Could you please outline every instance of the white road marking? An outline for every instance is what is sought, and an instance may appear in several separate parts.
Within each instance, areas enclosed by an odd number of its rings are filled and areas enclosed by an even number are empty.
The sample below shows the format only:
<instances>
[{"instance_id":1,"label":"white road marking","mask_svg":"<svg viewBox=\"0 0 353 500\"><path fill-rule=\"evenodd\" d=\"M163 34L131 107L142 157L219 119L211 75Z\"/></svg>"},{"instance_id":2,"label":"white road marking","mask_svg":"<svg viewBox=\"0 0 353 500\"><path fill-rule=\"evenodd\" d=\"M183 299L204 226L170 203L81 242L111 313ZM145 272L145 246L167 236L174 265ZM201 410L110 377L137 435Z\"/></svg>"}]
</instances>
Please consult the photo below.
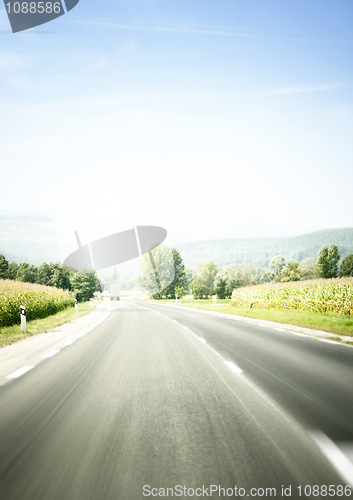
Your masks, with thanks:
<instances>
[{"instance_id":1,"label":"white road marking","mask_svg":"<svg viewBox=\"0 0 353 500\"><path fill-rule=\"evenodd\" d=\"M258 325L266 328L271 328L271 326L269 325L264 324L260 323L258 323Z\"/></svg>"},{"instance_id":2,"label":"white road marking","mask_svg":"<svg viewBox=\"0 0 353 500\"><path fill-rule=\"evenodd\" d=\"M206 340L202 338L197 336L196 338L201 342L204 343L208 342Z\"/></svg>"},{"instance_id":3,"label":"white road marking","mask_svg":"<svg viewBox=\"0 0 353 500\"><path fill-rule=\"evenodd\" d=\"M286 332L287 330L281 328L275 327L272 328L278 331Z\"/></svg>"},{"instance_id":4,"label":"white road marking","mask_svg":"<svg viewBox=\"0 0 353 500\"><path fill-rule=\"evenodd\" d=\"M76 342L76 339L73 339L69 340L63 343L62 345L63 345L67 346L72 344L72 343Z\"/></svg>"},{"instance_id":5,"label":"white road marking","mask_svg":"<svg viewBox=\"0 0 353 500\"><path fill-rule=\"evenodd\" d=\"M289 331L287 332L297 336L300 336L308 338L308 335L302 333L291 331Z\"/></svg>"},{"instance_id":6,"label":"white road marking","mask_svg":"<svg viewBox=\"0 0 353 500\"><path fill-rule=\"evenodd\" d=\"M244 372L237 366L237 365L230 361L225 361L226 366L236 374L240 374Z\"/></svg>"},{"instance_id":7,"label":"white road marking","mask_svg":"<svg viewBox=\"0 0 353 500\"><path fill-rule=\"evenodd\" d=\"M353 464L346 456L325 434L320 431L311 432L311 436L326 457L331 463L344 481L348 484L353 485Z\"/></svg>"},{"instance_id":8,"label":"white road marking","mask_svg":"<svg viewBox=\"0 0 353 500\"><path fill-rule=\"evenodd\" d=\"M326 339L320 338L316 338L322 342L324 342L332 344L337 344L335 345L339 344L339 342Z\"/></svg>"},{"instance_id":9,"label":"white road marking","mask_svg":"<svg viewBox=\"0 0 353 500\"><path fill-rule=\"evenodd\" d=\"M5 377L8 379L17 378L21 376L35 367L33 366L25 366L17 370L11 374Z\"/></svg>"},{"instance_id":10,"label":"white road marking","mask_svg":"<svg viewBox=\"0 0 353 500\"><path fill-rule=\"evenodd\" d=\"M86 332L76 335L76 338L80 338L86 335Z\"/></svg>"},{"instance_id":11,"label":"white road marking","mask_svg":"<svg viewBox=\"0 0 353 500\"><path fill-rule=\"evenodd\" d=\"M57 353L61 351L59 350L54 350L50 351L41 357L44 358L50 358L57 354Z\"/></svg>"}]
</instances>

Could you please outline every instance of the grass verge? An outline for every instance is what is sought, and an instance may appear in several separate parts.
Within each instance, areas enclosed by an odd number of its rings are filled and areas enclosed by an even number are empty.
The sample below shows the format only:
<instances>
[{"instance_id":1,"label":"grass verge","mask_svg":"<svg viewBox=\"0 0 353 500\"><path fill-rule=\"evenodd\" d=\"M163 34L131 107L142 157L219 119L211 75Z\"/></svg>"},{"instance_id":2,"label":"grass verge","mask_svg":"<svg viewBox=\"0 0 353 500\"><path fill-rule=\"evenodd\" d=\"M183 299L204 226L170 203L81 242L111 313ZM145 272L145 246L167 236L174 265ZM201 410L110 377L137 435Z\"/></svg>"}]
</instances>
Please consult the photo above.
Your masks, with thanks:
<instances>
[{"instance_id":1,"label":"grass verge","mask_svg":"<svg viewBox=\"0 0 353 500\"><path fill-rule=\"evenodd\" d=\"M75 311L75 307L69 307L62 311L56 314L43 319L34 320L27 323L27 333L21 333L21 326L17 325L0 328L0 348L14 343L37 334L53 331L57 327L83 316L93 311L99 303L92 300L93 305L92 309L89 302L79 303L79 314L77 315Z\"/></svg>"},{"instance_id":2,"label":"grass verge","mask_svg":"<svg viewBox=\"0 0 353 500\"><path fill-rule=\"evenodd\" d=\"M205 310L237 315L250 318L266 320L281 323L307 328L320 330L341 335L353 336L353 316L342 314L332 314L306 311L286 310L279 310L263 308L254 308L238 306L231 306L230 299L218 300L215 305L211 299L204 300L194 300L190 303L186 301L182 303L183 306ZM150 301L153 302L175 305L175 300Z\"/></svg>"}]
</instances>

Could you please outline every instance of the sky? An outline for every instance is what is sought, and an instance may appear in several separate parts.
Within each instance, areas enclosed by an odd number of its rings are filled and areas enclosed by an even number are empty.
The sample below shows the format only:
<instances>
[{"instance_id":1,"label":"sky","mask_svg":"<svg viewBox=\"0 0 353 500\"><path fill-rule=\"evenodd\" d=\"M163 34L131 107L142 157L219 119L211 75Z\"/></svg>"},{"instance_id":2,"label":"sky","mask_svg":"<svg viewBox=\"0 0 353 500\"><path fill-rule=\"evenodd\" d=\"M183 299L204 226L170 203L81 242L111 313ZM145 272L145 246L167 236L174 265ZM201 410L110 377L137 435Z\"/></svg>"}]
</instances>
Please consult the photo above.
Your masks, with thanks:
<instances>
[{"instance_id":1,"label":"sky","mask_svg":"<svg viewBox=\"0 0 353 500\"><path fill-rule=\"evenodd\" d=\"M353 4L351 0L80 0L79 4L67 14L45 25L17 34L12 34L4 6L0 9L0 214L42 214L68 221L85 232L87 239L136 225L162 225L173 239L182 241L206 239L269 236L290 236L328 228L353 226L352 194L353 178Z\"/></svg>"}]
</instances>

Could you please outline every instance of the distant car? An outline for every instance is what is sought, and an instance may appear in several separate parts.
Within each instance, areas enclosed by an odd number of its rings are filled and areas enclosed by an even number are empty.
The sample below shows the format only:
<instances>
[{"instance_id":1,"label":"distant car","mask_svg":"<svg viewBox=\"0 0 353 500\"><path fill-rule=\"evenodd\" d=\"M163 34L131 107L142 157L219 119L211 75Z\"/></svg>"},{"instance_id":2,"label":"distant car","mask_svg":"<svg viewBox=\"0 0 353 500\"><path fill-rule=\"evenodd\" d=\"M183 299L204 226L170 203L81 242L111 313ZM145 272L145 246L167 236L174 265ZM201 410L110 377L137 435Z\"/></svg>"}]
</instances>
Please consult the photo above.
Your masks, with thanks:
<instances>
[{"instance_id":1,"label":"distant car","mask_svg":"<svg viewBox=\"0 0 353 500\"><path fill-rule=\"evenodd\" d=\"M120 300L120 296L119 296L113 295L115 296L111 296L111 300Z\"/></svg>"}]
</instances>

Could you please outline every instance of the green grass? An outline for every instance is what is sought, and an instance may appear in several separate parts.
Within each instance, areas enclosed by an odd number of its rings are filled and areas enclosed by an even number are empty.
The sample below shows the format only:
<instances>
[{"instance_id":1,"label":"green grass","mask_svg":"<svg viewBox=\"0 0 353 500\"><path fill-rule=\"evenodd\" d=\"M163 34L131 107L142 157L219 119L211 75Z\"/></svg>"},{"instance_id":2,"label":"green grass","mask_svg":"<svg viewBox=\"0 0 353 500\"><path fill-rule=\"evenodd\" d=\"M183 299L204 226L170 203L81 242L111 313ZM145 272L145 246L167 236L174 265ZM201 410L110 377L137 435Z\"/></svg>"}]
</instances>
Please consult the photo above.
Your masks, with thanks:
<instances>
[{"instance_id":1,"label":"green grass","mask_svg":"<svg viewBox=\"0 0 353 500\"><path fill-rule=\"evenodd\" d=\"M191 303L186 300L182 302L183 306L205 310L237 315L256 319L260 319L297 326L305 328L315 329L337 334L349 336L353 336L353 316L342 314L332 314L307 311L285 310L279 310L263 308L254 308L238 306L231 306L230 299L218 300L215 305L211 299L205 299L203 300L193 300ZM159 301L150 301L157 303L175 304L175 300L161 300Z\"/></svg>"},{"instance_id":2,"label":"green grass","mask_svg":"<svg viewBox=\"0 0 353 500\"><path fill-rule=\"evenodd\" d=\"M37 334L53 331L55 328L92 312L99 303L92 300L93 305L92 309L89 302L80 303L78 304L79 314L77 315L74 307L69 307L62 311L56 314L43 319L34 320L27 323L27 333L21 333L21 326L17 325L0 328L0 348L14 343Z\"/></svg>"}]
</instances>

